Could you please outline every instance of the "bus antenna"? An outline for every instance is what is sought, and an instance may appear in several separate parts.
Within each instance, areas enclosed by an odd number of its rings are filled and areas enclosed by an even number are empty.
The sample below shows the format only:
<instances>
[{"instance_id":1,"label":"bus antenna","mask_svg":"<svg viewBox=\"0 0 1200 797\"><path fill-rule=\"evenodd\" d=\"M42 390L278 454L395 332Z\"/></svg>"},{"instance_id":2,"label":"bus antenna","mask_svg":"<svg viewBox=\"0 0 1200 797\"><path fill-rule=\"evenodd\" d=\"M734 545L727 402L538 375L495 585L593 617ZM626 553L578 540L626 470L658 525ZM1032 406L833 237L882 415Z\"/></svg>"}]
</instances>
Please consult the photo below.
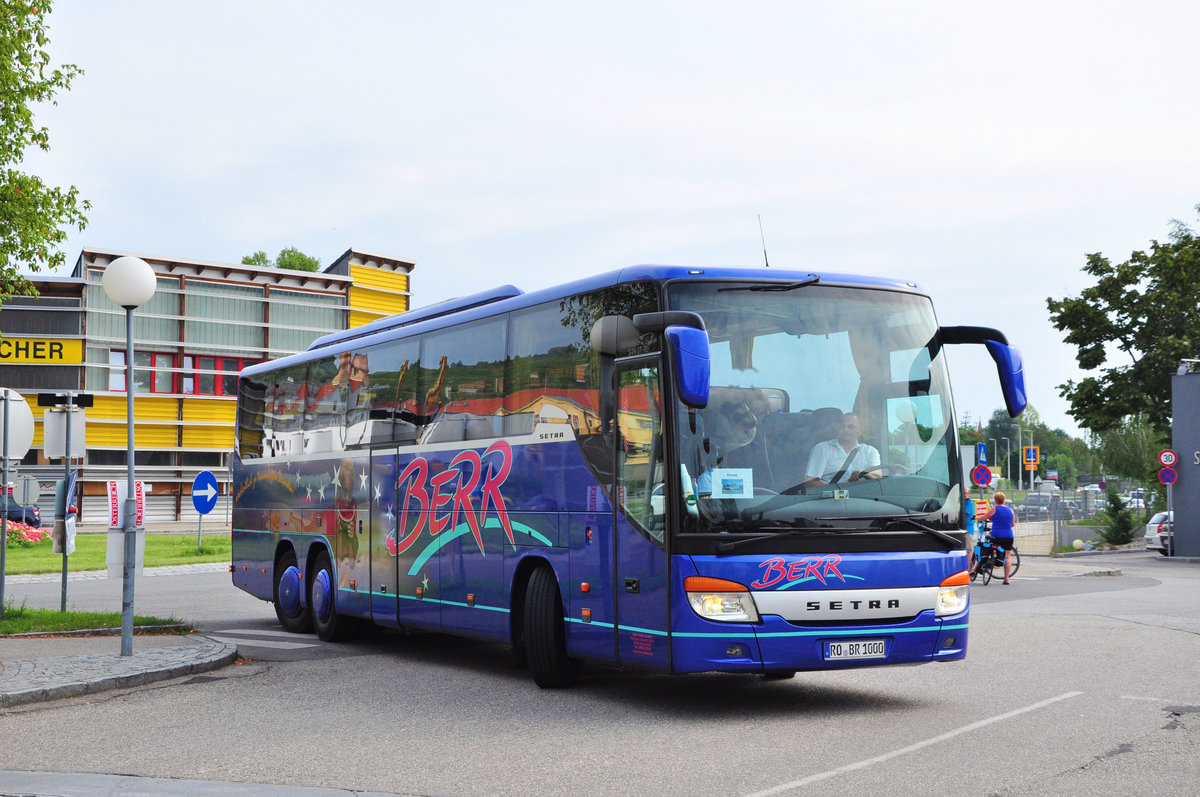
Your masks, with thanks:
<instances>
[{"instance_id":1,"label":"bus antenna","mask_svg":"<svg viewBox=\"0 0 1200 797\"><path fill-rule=\"evenodd\" d=\"M769 262L767 258L767 253L761 220L761 214L758 214L758 224L760 228L760 238L762 241L764 257L764 261L765 267L769 268Z\"/></svg>"}]
</instances>

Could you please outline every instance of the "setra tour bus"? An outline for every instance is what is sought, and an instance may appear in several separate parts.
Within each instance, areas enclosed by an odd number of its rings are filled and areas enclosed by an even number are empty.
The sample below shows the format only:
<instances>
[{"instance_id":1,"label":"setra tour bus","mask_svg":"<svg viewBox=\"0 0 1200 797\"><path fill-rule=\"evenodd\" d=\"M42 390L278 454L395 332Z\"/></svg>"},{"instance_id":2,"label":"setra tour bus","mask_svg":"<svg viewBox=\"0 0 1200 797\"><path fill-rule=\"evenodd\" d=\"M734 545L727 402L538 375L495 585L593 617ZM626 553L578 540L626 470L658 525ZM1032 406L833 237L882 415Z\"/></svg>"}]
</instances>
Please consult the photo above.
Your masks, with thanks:
<instances>
[{"instance_id":1,"label":"setra tour bus","mask_svg":"<svg viewBox=\"0 0 1200 797\"><path fill-rule=\"evenodd\" d=\"M584 661L678 673L721 671L786 677L799 671L957 660L967 655L969 605L962 463L943 346L983 344L996 362L1007 410L1016 417L1026 404L1021 359L998 330L980 327L939 327L930 299L911 282L769 269L638 266L530 294L509 286L407 312L317 339L306 352L249 367L240 374L233 493L233 583L273 605L284 629L344 640L363 624L444 632L505 642L542 688L572 685Z\"/></svg>"}]
</instances>

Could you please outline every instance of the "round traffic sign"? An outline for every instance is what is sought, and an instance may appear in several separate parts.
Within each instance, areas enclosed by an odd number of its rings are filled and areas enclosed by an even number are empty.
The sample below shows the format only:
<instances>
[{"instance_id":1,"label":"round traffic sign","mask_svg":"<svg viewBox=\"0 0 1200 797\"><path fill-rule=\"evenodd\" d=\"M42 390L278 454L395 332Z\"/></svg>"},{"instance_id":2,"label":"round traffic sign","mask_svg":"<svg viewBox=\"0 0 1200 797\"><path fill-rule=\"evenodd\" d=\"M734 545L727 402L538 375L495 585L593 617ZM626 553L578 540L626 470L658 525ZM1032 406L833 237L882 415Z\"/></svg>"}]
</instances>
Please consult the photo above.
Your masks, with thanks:
<instances>
[{"instance_id":1,"label":"round traffic sign","mask_svg":"<svg viewBox=\"0 0 1200 797\"><path fill-rule=\"evenodd\" d=\"M1172 450L1168 449L1162 451L1159 456L1159 461L1162 466L1169 468L1175 465L1178 460L1177 454Z\"/></svg>"},{"instance_id":2,"label":"round traffic sign","mask_svg":"<svg viewBox=\"0 0 1200 797\"><path fill-rule=\"evenodd\" d=\"M1175 470L1169 467L1164 467L1159 471L1158 478L1161 483L1165 485L1172 485L1178 476Z\"/></svg>"},{"instance_id":3,"label":"round traffic sign","mask_svg":"<svg viewBox=\"0 0 1200 797\"><path fill-rule=\"evenodd\" d=\"M216 504L219 493L215 476L209 471L201 471L195 478L192 488L192 497L194 508L202 515L210 513Z\"/></svg>"},{"instance_id":4,"label":"round traffic sign","mask_svg":"<svg viewBox=\"0 0 1200 797\"><path fill-rule=\"evenodd\" d=\"M978 465L972 469L971 474L972 482L977 486L983 487L991 484L991 473L989 467L982 465Z\"/></svg>"},{"instance_id":5,"label":"round traffic sign","mask_svg":"<svg viewBox=\"0 0 1200 797\"><path fill-rule=\"evenodd\" d=\"M4 396L8 395L8 418L9 436L7 442L7 450L0 452L0 456L7 456L10 460L20 460L25 456L31 446L34 434L34 421L32 412L25 398L14 390L7 388L0 388L0 425L5 422L5 407Z\"/></svg>"},{"instance_id":6,"label":"round traffic sign","mask_svg":"<svg viewBox=\"0 0 1200 797\"><path fill-rule=\"evenodd\" d=\"M13 492L13 498L16 504L25 507L33 506L37 504L40 496L40 485L37 479L30 475L26 474L21 476L16 482Z\"/></svg>"}]
</instances>

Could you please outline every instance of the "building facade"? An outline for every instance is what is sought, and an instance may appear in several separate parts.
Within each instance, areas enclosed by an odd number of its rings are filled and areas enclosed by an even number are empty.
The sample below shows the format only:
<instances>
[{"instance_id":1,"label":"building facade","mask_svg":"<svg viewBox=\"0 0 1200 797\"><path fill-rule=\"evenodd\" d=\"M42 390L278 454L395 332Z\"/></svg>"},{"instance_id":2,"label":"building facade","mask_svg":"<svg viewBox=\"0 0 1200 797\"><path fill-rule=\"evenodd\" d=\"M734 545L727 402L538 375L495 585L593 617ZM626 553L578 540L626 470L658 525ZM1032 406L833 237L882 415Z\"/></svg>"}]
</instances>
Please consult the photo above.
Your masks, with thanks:
<instances>
[{"instance_id":1,"label":"building facade","mask_svg":"<svg viewBox=\"0 0 1200 797\"><path fill-rule=\"evenodd\" d=\"M134 351L135 464L138 478L150 485L146 523L195 519L189 488L199 471L211 470L222 485L222 496L214 515L228 511L225 490L233 445L238 372L245 366L304 350L316 338L410 309L409 276L416 263L351 248L321 272L308 272L190 259L140 255L156 272L157 290L149 302L134 312ZM126 312L107 299L101 280L111 261L132 253L103 249L84 249L70 277L34 279L40 297L14 297L0 308L0 385L21 392L34 412L35 432L32 448L18 467L41 481L43 525L53 517L54 480L63 476L63 459L46 456L46 417L65 410L38 406L38 394L75 392L89 396L93 406L72 415L72 425L85 417L85 451L71 451L81 485L78 497L81 523L107 522L106 482L124 479L127 465Z\"/></svg>"}]
</instances>

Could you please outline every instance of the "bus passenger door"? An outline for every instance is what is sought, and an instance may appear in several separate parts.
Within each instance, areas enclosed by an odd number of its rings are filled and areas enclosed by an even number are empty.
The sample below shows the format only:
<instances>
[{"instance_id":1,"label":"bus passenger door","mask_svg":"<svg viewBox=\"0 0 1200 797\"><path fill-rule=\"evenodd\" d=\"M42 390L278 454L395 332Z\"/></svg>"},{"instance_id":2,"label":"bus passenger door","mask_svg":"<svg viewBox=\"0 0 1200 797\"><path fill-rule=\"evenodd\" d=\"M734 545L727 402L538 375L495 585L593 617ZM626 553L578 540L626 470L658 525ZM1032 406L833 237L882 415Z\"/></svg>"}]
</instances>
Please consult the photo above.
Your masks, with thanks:
<instances>
[{"instance_id":1,"label":"bus passenger door","mask_svg":"<svg viewBox=\"0 0 1200 797\"><path fill-rule=\"evenodd\" d=\"M615 403L615 471L616 481L614 539L617 649L622 664L668 669L670 665L668 627L668 560L666 549L664 485L665 479L661 394L656 357L622 365L616 374L617 392Z\"/></svg>"},{"instance_id":2,"label":"bus passenger door","mask_svg":"<svg viewBox=\"0 0 1200 797\"><path fill-rule=\"evenodd\" d=\"M398 581L397 558L392 552L394 547L396 516L396 454L392 451L373 454L370 461L370 559L370 573L371 615L373 620L379 624L391 626L397 622Z\"/></svg>"}]
</instances>

